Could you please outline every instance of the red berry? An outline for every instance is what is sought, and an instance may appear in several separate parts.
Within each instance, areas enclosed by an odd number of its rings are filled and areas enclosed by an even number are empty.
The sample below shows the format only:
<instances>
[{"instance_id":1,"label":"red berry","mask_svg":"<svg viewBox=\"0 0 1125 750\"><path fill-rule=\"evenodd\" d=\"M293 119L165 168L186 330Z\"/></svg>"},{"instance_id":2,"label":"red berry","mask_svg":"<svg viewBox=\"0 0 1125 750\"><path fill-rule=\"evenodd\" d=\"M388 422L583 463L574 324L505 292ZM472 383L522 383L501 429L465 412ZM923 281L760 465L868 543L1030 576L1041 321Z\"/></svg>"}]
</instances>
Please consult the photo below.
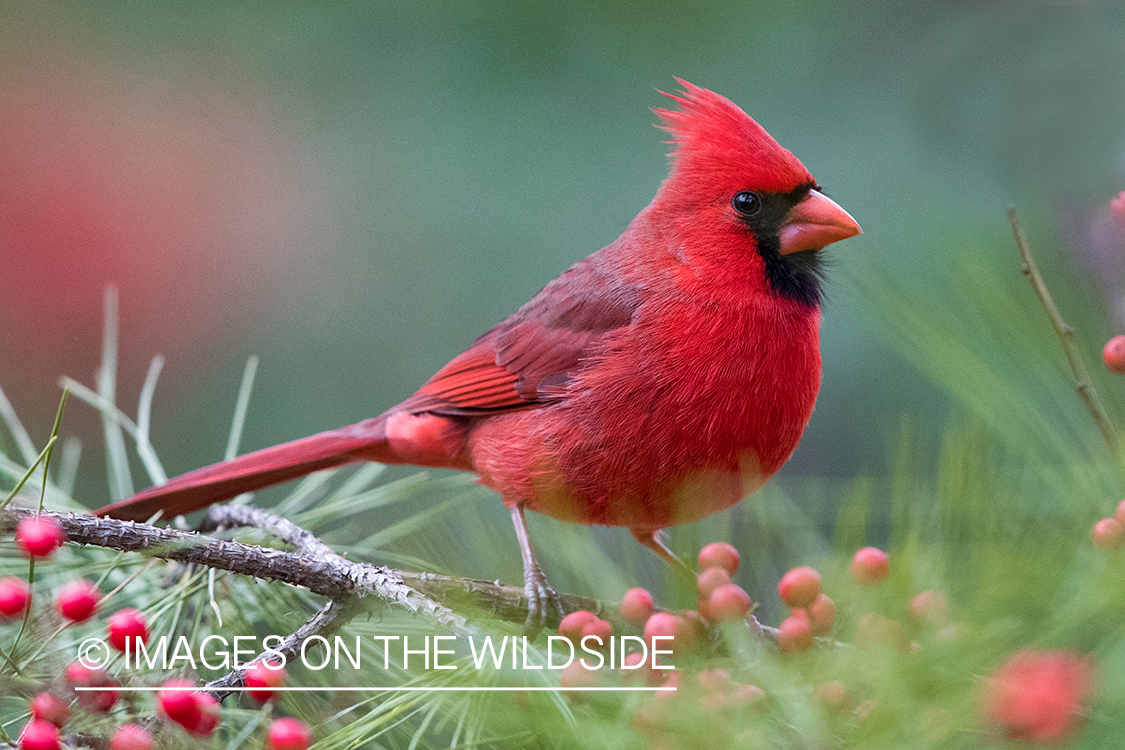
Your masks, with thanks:
<instances>
[{"instance_id":1,"label":"red berry","mask_svg":"<svg viewBox=\"0 0 1125 750\"><path fill-rule=\"evenodd\" d=\"M75 691L79 705L84 709L91 712L105 713L110 711L116 703L118 696L116 690L106 688L116 687L117 683L101 669L87 667L79 662L72 662L66 669L64 674L67 683L73 687L82 687L103 688L99 690L89 691Z\"/></svg>"},{"instance_id":2,"label":"red berry","mask_svg":"<svg viewBox=\"0 0 1125 750\"><path fill-rule=\"evenodd\" d=\"M51 693L45 692L37 694L30 704L31 718L49 722L60 729L70 717L70 710L66 702Z\"/></svg>"},{"instance_id":3,"label":"red berry","mask_svg":"<svg viewBox=\"0 0 1125 750\"><path fill-rule=\"evenodd\" d=\"M142 643L147 642L149 633L145 616L139 610L128 608L117 611L111 615L107 624L107 634L109 643L118 650L124 652L128 644L131 650L136 650L136 643L135 639L139 639Z\"/></svg>"},{"instance_id":4,"label":"red berry","mask_svg":"<svg viewBox=\"0 0 1125 750\"><path fill-rule=\"evenodd\" d=\"M93 583L87 580L76 580L65 584L59 591L56 598L56 608L60 615L76 623L85 621L91 617L97 608L100 596Z\"/></svg>"},{"instance_id":5,"label":"red berry","mask_svg":"<svg viewBox=\"0 0 1125 750\"><path fill-rule=\"evenodd\" d=\"M709 568L700 573L697 579L697 594L699 602L707 602L712 592L720 586L730 584L731 582L730 574L724 568Z\"/></svg>"},{"instance_id":6,"label":"red berry","mask_svg":"<svg viewBox=\"0 0 1125 750\"><path fill-rule=\"evenodd\" d=\"M1115 517L1118 522L1125 526L1125 500L1122 500L1117 506L1115 513Z\"/></svg>"},{"instance_id":7,"label":"red berry","mask_svg":"<svg viewBox=\"0 0 1125 750\"><path fill-rule=\"evenodd\" d=\"M822 592L807 610L807 614L809 619L812 632L814 636L825 636L831 631L835 620L836 610L833 600Z\"/></svg>"},{"instance_id":8,"label":"red berry","mask_svg":"<svg viewBox=\"0 0 1125 750\"><path fill-rule=\"evenodd\" d=\"M928 622L937 625L944 625L949 621L950 617L949 603L945 595L938 591L932 590L927 590L919 593L912 598L908 606L908 612L912 620L918 623Z\"/></svg>"},{"instance_id":9,"label":"red berry","mask_svg":"<svg viewBox=\"0 0 1125 750\"><path fill-rule=\"evenodd\" d=\"M64 670L64 676L67 683L73 686L84 686L90 684L97 676L105 674L102 670L90 668L79 662L73 662Z\"/></svg>"},{"instance_id":10,"label":"red berry","mask_svg":"<svg viewBox=\"0 0 1125 750\"><path fill-rule=\"evenodd\" d=\"M559 624L559 635L566 638L577 647L580 643L582 628L589 622L597 618L593 613L585 610L580 610L567 614Z\"/></svg>"},{"instance_id":11,"label":"red berry","mask_svg":"<svg viewBox=\"0 0 1125 750\"><path fill-rule=\"evenodd\" d=\"M207 693L195 693L195 697L200 713L197 721L193 726L183 725L191 734L200 737L209 737L214 731L220 720L220 708L216 699Z\"/></svg>"},{"instance_id":12,"label":"red berry","mask_svg":"<svg viewBox=\"0 0 1125 750\"><path fill-rule=\"evenodd\" d=\"M19 747L23 750L56 750L60 749L59 732L57 727L49 722L42 720L34 719L24 727L19 740Z\"/></svg>"},{"instance_id":13,"label":"red berry","mask_svg":"<svg viewBox=\"0 0 1125 750\"><path fill-rule=\"evenodd\" d=\"M652 595L646 590L642 588L630 588L623 597L620 609L623 618L629 623L638 627L642 627L649 617L653 614L654 604Z\"/></svg>"},{"instance_id":14,"label":"red berry","mask_svg":"<svg viewBox=\"0 0 1125 750\"><path fill-rule=\"evenodd\" d=\"M682 617L663 612L657 612L650 617L644 626L644 638L651 648L657 648L663 651L672 650L678 652L693 647L697 637L695 627ZM652 640L654 636L671 636L671 640L663 639L656 641Z\"/></svg>"},{"instance_id":15,"label":"red berry","mask_svg":"<svg viewBox=\"0 0 1125 750\"><path fill-rule=\"evenodd\" d=\"M1125 336L1117 335L1108 340L1103 349L1103 360L1106 368L1109 372L1117 374L1125 373Z\"/></svg>"},{"instance_id":16,"label":"red berry","mask_svg":"<svg viewBox=\"0 0 1125 750\"><path fill-rule=\"evenodd\" d=\"M733 575L739 568L740 560L739 552L732 545L722 542L715 542L705 546L700 552L698 558L699 568L704 571L714 568L724 569L729 575Z\"/></svg>"},{"instance_id":17,"label":"red berry","mask_svg":"<svg viewBox=\"0 0 1125 750\"><path fill-rule=\"evenodd\" d=\"M607 621L595 617L584 625L581 631L579 643L589 648L598 649L608 648L611 636L613 631L612 624Z\"/></svg>"},{"instance_id":18,"label":"red berry","mask_svg":"<svg viewBox=\"0 0 1125 750\"><path fill-rule=\"evenodd\" d=\"M804 608L810 606L821 592L821 577L818 571L808 566L803 566L789 570L781 579L778 584L778 592L782 600L791 608Z\"/></svg>"},{"instance_id":19,"label":"red berry","mask_svg":"<svg viewBox=\"0 0 1125 750\"><path fill-rule=\"evenodd\" d=\"M66 540L66 534L57 521L52 517L40 516L27 516L18 523L16 531L16 540L26 556L30 558L47 557L51 556L57 548L61 547Z\"/></svg>"},{"instance_id":20,"label":"red berry","mask_svg":"<svg viewBox=\"0 0 1125 750\"><path fill-rule=\"evenodd\" d=\"M712 619L717 622L731 622L742 619L749 610L751 605L750 597L743 589L735 584L726 584L714 589L708 601L708 610Z\"/></svg>"},{"instance_id":21,"label":"red berry","mask_svg":"<svg viewBox=\"0 0 1125 750\"><path fill-rule=\"evenodd\" d=\"M134 724L125 724L118 729L109 741L108 750L152 750L154 743L152 736L143 728Z\"/></svg>"},{"instance_id":22,"label":"red berry","mask_svg":"<svg viewBox=\"0 0 1125 750\"><path fill-rule=\"evenodd\" d=\"M272 722L267 733L267 747L273 750L306 750L310 744L311 740L310 729L304 722L291 718L281 718Z\"/></svg>"},{"instance_id":23,"label":"red berry","mask_svg":"<svg viewBox=\"0 0 1125 750\"><path fill-rule=\"evenodd\" d=\"M201 705L197 698L196 685L188 680L180 679L173 679L164 683L158 694L158 703L163 713L171 720L189 729L198 725L201 718Z\"/></svg>"},{"instance_id":24,"label":"red berry","mask_svg":"<svg viewBox=\"0 0 1125 750\"><path fill-rule=\"evenodd\" d=\"M16 618L23 615L30 603L31 596L27 585L23 580L13 577L8 577L0 580L0 619Z\"/></svg>"},{"instance_id":25,"label":"red berry","mask_svg":"<svg viewBox=\"0 0 1125 750\"><path fill-rule=\"evenodd\" d=\"M284 668L277 662L260 661L254 664L247 672L244 678L244 685L249 688L267 688L248 691L252 698L261 704L275 696L275 691L271 689L282 686L287 678L287 674Z\"/></svg>"},{"instance_id":26,"label":"red berry","mask_svg":"<svg viewBox=\"0 0 1125 750\"><path fill-rule=\"evenodd\" d=\"M783 653L789 653L808 650L814 646L814 640L809 619L805 613L795 613L782 622L778 630L778 648Z\"/></svg>"},{"instance_id":27,"label":"red berry","mask_svg":"<svg viewBox=\"0 0 1125 750\"><path fill-rule=\"evenodd\" d=\"M986 688L984 707L987 717L1002 729L1007 737L1042 744L1063 744L1071 733L1080 726L1087 709L1085 703L1094 685L1094 669L1088 660L1066 651L1020 651L994 673Z\"/></svg>"},{"instance_id":28,"label":"red berry","mask_svg":"<svg viewBox=\"0 0 1125 750\"><path fill-rule=\"evenodd\" d=\"M1095 523L1092 530L1094 544L1101 549L1108 551L1120 549L1125 543L1125 528L1114 518L1105 518Z\"/></svg>"},{"instance_id":29,"label":"red berry","mask_svg":"<svg viewBox=\"0 0 1125 750\"><path fill-rule=\"evenodd\" d=\"M881 582L889 575L889 560L886 553L874 547L865 547L855 553L851 566L851 573L856 582L864 586L873 586Z\"/></svg>"}]
</instances>

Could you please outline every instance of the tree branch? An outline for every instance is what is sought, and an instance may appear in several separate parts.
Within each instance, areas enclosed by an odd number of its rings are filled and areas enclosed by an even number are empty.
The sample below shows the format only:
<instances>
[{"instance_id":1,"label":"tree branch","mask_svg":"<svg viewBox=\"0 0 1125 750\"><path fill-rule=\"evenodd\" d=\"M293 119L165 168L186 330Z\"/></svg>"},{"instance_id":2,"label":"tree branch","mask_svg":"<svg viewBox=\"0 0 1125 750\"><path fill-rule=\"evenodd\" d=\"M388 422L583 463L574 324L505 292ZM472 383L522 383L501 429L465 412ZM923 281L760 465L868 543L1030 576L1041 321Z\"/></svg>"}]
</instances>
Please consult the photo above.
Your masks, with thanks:
<instances>
[{"instance_id":1,"label":"tree branch","mask_svg":"<svg viewBox=\"0 0 1125 750\"><path fill-rule=\"evenodd\" d=\"M1029 280L1039 300L1049 315L1075 379L1075 388L1093 417L1094 421L1111 451L1117 454L1117 441L1114 428L1099 399L1074 340L1074 329L1066 323L1054 302L1036 265L1016 216L1015 206L1009 206L1008 214L1022 262L1022 272Z\"/></svg>"},{"instance_id":2,"label":"tree branch","mask_svg":"<svg viewBox=\"0 0 1125 750\"><path fill-rule=\"evenodd\" d=\"M394 603L458 632L468 627L463 618L447 606L468 604L488 611L493 617L521 624L527 617L527 601L522 587L426 573L411 573L344 559L318 540L305 554L212 538L201 534L80 514L43 511L43 515L58 520L72 542L131 552L187 564L197 564L267 580L274 580L305 587L314 593L335 599L351 596L371 596ZM589 609L608 619L621 619L618 610L586 597L563 595L564 610ZM11 534L21 519L35 512L24 508L10 508L0 511L0 531Z\"/></svg>"}]
</instances>

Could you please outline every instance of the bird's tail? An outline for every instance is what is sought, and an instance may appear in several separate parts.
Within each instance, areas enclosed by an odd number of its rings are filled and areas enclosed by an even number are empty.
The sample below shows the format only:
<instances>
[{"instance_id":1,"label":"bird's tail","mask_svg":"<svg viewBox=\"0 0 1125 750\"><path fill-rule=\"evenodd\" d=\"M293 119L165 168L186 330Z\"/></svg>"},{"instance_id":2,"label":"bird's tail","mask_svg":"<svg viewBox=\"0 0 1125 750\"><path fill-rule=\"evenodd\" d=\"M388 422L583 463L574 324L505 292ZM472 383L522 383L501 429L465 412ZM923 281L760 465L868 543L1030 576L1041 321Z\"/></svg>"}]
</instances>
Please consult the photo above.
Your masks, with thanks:
<instances>
[{"instance_id":1,"label":"bird's tail","mask_svg":"<svg viewBox=\"0 0 1125 750\"><path fill-rule=\"evenodd\" d=\"M149 488L129 498L98 509L96 515L125 520L145 521L161 510L165 518L188 513L236 496L300 477L313 472L362 460L370 460L396 463L394 453L387 442L384 417L377 417L346 427L326 432L261 450L195 470L173 478L163 485Z\"/></svg>"}]
</instances>

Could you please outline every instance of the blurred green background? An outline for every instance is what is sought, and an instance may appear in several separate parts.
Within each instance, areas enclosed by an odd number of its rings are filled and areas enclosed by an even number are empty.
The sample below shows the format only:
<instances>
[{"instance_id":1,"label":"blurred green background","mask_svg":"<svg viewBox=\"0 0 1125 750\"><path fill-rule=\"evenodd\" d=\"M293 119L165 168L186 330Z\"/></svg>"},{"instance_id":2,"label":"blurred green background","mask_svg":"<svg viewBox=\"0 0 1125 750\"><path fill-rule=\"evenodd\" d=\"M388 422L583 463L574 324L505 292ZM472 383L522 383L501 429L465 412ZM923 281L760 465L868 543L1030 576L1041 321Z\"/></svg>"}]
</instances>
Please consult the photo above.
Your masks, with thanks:
<instances>
[{"instance_id":1,"label":"blurred green background","mask_svg":"<svg viewBox=\"0 0 1125 750\"><path fill-rule=\"evenodd\" d=\"M649 200L666 171L665 148L651 112L678 76L725 94L759 120L859 220L866 234L828 250L833 263L823 329L824 383L816 414L780 481L886 474L905 418L924 451L974 395L973 378L942 375L993 355L1001 370L1042 385L1031 393L1051 424L1063 421L1085 442L1098 439L1068 385L1061 356L1020 272L1003 209L1015 200L1062 300L1080 309L1090 353L1114 330L1107 300L1119 295L1112 236L1097 233L1107 200L1125 184L1125 5L1084 2L507 2L143 3L4 0L0 41L0 383L39 442L48 434L62 374L90 383L99 358L102 289L114 282L121 292L119 403L135 404L150 356L166 356L153 419L153 440L170 475L221 459L243 362L250 353L262 357L242 449L249 450L373 416L402 399L454 354L570 264L613 239ZM67 424L85 439L80 499L97 506L106 500L97 415L72 403ZM1021 367L1012 328L1030 335L1043 361ZM943 348L918 333L927 328L963 341ZM832 494L798 497L814 513Z\"/></svg>"}]
</instances>

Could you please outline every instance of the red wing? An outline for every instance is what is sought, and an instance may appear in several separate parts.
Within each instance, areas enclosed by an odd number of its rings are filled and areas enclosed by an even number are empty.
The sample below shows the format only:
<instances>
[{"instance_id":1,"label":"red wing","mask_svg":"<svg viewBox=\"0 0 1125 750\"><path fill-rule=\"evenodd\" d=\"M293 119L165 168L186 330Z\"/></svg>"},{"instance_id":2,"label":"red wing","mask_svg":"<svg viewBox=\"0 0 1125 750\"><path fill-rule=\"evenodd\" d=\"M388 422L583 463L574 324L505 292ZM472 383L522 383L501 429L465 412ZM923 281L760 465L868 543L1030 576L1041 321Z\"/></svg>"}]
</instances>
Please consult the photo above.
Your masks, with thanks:
<instances>
[{"instance_id":1,"label":"red wing","mask_svg":"<svg viewBox=\"0 0 1125 750\"><path fill-rule=\"evenodd\" d=\"M467 351L452 360L400 406L406 410L453 416L477 416L532 407L561 400L565 395L565 387L586 358L596 355L608 333L629 324L640 301L637 289L610 282L611 276L598 268L600 257L596 254L576 264L544 288L512 316L478 339Z\"/></svg>"}]
</instances>

